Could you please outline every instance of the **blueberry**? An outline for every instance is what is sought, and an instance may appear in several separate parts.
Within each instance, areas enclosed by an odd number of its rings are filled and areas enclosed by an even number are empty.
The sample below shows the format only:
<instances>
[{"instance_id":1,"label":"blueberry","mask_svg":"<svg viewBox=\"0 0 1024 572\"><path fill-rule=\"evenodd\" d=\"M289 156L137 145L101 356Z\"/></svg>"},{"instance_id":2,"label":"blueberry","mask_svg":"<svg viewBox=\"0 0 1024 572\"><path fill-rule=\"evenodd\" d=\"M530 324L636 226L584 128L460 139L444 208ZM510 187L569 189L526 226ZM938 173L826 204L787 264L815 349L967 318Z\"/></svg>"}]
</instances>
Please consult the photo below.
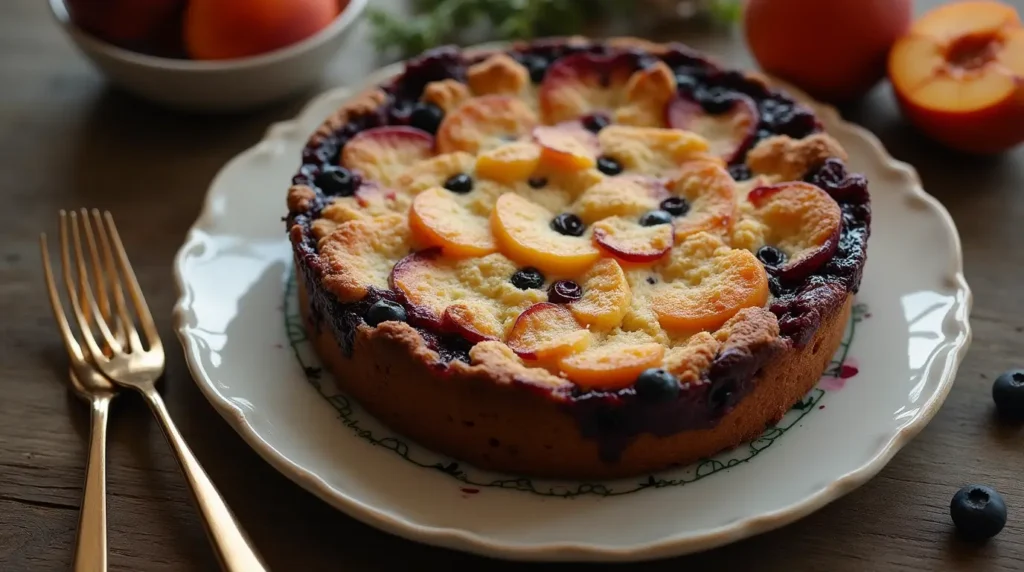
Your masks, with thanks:
<instances>
[{"instance_id":1,"label":"blueberry","mask_svg":"<svg viewBox=\"0 0 1024 572\"><path fill-rule=\"evenodd\" d=\"M581 219L577 215L569 213L563 213L556 216L551 223L551 228L562 235L573 236L581 236L584 232L586 227Z\"/></svg>"},{"instance_id":2,"label":"blueberry","mask_svg":"<svg viewBox=\"0 0 1024 572\"><path fill-rule=\"evenodd\" d=\"M538 84L544 79L549 65L548 61L544 58L539 56L529 54L524 56L523 57L522 62L528 71L532 82Z\"/></svg>"},{"instance_id":3,"label":"blueberry","mask_svg":"<svg viewBox=\"0 0 1024 572\"><path fill-rule=\"evenodd\" d=\"M323 191L326 195L333 196L351 196L355 191L358 184L358 177L353 174L347 169L343 167L334 167L332 166L325 169L317 175L314 180L315 185Z\"/></svg>"},{"instance_id":4,"label":"blueberry","mask_svg":"<svg viewBox=\"0 0 1024 572\"><path fill-rule=\"evenodd\" d=\"M736 101L736 95L730 91L719 87L701 90L694 93L698 101L706 113L713 114L720 114L729 111L734 105Z\"/></svg>"},{"instance_id":5,"label":"blueberry","mask_svg":"<svg viewBox=\"0 0 1024 572\"><path fill-rule=\"evenodd\" d=\"M1000 415L1013 420L1024 421L1024 369L1006 371L995 379L992 389L992 395Z\"/></svg>"},{"instance_id":6,"label":"blueberry","mask_svg":"<svg viewBox=\"0 0 1024 572\"><path fill-rule=\"evenodd\" d=\"M444 111L435 105L428 103L419 102L415 104L411 113L409 122L411 126L422 130L432 134L436 133L444 117Z\"/></svg>"},{"instance_id":7,"label":"blueberry","mask_svg":"<svg viewBox=\"0 0 1024 572\"><path fill-rule=\"evenodd\" d=\"M597 161L597 166L598 170L607 175L612 176L620 174L623 170L622 165L617 161L608 157L600 157Z\"/></svg>"},{"instance_id":8,"label":"blueberry","mask_svg":"<svg viewBox=\"0 0 1024 572\"><path fill-rule=\"evenodd\" d=\"M567 304L579 300L582 296L582 288L577 282L569 280L560 280L555 282L549 287L548 298L550 302L558 304Z\"/></svg>"},{"instance_id":9,"label":"blueberry","mask_svg":"<svg viewBox=\"0 0 1024 572\"><path fill-rule=\"evenodd\" d=\"M538 189L542 188L548 184L548 179L544 177L532 177L528 179L528 183L531 188Z\"/></svg>"},{"instance_id":10,"label":"blueberry","mask_svg":"<svg viewBox=\"0 0 1024 572\"><path fill-rule=\"evenodd\" d=\"M374 303L366 312L365 319L368 325L375 327L383 322L390 321L394 321L405 322L407 318L406 310L399 304L388 300L381 299Z\"/></svg>"},{"instance_id":11,"label":"blueberry","mask_svg":"<svg viewBox=\"0 0 1024 572\"><path fill-rule=\"evenodd\" d=\"M402 100L403 101L396 101L387 112L389 125L408 125L411 119L412 114L414 110L414 106L411 102Z\"/></svg>"},{"instance_id":12,"label":"blueberry","mask_svg":"<svg viewBox=\"0 0 1024 572\"><path fill-rule=\"evenodd\" d=\"M668 212L664 210L652 210L642 215L639 220L639 224L646 227L664 224L671 224L672 220L672 215Z\"/></svg>"},{"instance_id":13,"label":"blueberry","mask_svg":"<svg viewBox=\"0 0 1024 572\"><path fill-rule=\"evenodd\" d=\"M687 200L681 197L670 197L660 203L660 209L667 212L673 216L684 216L690 211L690 205Z\"/></svg>"},{"instance_id":14,"label":"blueberry","mask_svg":"<svg viewBox=\"0 0 1024 572\"><path fill-rule=\"evenodd\" d=\"M950 514L959 534L970 540L983 540L993 537L1002 530L1007 520L1007 510L1001 495L992 488L981 485L969 485L962 488L953 496L950 506Z\"/></svg>"},{"instance_id":15,"label":"blueberry","mask_svg":"<svg viewBox=\"0 0 1024 572\"><path fill-rule=\"evenodd\" d=\"M473 179L468 175L464 173L459 173L448 178L444 184L444 188L455 193L463 194L471 192L474 186Z\"/></svg>"},{"instance_id":16,"label":"blueberry","mask_svg":"<svg viewBox=\"0 0 1024 572\"><path fill-rule=\"evenodd\" d=\"M516 271L513 275L511 279L512 284L518 289L523 290L538 288L542 287L545 281L545 277L538 269L531 267L526 267Z\"/></svg>"},{"instance_id":17,"label":"blueberry","mask_svg":"<svg viewBox=\"0 0 1024 572\"><path fill-rule=\"evenodd\" d=\"M728 167L728 171L734 180L741 181L749 180L753 175L751 169L745 164L733 164Z\"/></svg>"},{"instance_id":18,"label":"blueberry","mask_svg":"<svg viewBox=\"0 0 1024 572\"><path fill-rule=\"evenodd\" d=\"M680 389L678 381L673 375L665 370L656 368L650 368L643 371L637 378L635 385L635 390L638 397L646 401L656 402L661 401L668 401L674 399L678 396Z\"/></svg>"},{"instance_id":19,"label":"blueberry","mask_svg":"<svg viewBox=\"0 0 1024 572\"><path fill-rule=\"evenodd\" d=\"M762 247L757 251L756 256L766 267L775 268L781 266L786 262L787 258L785 254L775 247L766 245Z\"/></svg>"},{"instance_id":20,"label":"blueberry","mask_svg":"<svg viewBox=\"0 0 1024 572\"><path fill-rule=\"evenodd\" d=\"M594 133L598 133L604 128L608 126L611 122L607 115L600 113L593 113L585 116L580 120L584 128Z\"/></svg>"}]
</instances>

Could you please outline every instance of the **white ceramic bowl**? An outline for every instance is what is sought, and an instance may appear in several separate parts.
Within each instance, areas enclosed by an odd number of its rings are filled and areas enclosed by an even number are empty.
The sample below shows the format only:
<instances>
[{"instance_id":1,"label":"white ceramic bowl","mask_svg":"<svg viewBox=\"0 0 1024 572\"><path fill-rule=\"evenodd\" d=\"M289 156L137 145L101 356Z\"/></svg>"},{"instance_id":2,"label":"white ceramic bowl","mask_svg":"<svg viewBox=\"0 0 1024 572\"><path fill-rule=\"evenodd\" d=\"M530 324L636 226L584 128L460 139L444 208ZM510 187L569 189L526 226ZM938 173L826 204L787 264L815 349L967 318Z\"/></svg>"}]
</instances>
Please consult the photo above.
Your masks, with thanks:
<instances>
[{"instance_id":1,"label":"white ceramic bowl","mask_svg":"<svg viewBox=\"0 0 1024 572\"><path fill-rule=\"evenodd\" d=\"M184 110L216 112L246 110L279 100L311 86L320 78L327 64L336 53L346 35L366 7L367 0L352 0L332 24L307 39L287 47L254 57L219 61L199 61L162 58L129 51L105 42L83 31L72 22L63 0L50 0L49 4L56 19L81 51L113 82L138 96L166 106Z\"/></svg>"}]
</instances>

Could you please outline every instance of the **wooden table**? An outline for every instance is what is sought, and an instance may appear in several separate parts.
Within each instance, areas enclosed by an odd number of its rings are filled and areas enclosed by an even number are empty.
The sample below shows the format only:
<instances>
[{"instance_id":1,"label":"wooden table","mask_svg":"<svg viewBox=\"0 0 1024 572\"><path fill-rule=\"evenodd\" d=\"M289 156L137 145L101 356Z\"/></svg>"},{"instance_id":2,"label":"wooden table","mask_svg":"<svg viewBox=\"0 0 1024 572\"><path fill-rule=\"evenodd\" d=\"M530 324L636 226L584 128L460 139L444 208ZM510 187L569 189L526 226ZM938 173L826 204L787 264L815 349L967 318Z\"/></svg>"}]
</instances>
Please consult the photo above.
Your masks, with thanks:
<instances>
[{"instance_id":1,"label":"wooden table","mask_svg":"<svg viewBox=\"0 0 1024 572\"><path fill-rule=\"evenodd\" d=\"M0 570L6 572L67 570L70 565L82 485L88 424L86 408L66 391L65 359L42 288L37 241L39 231L55 232L57 209L84 206L110 208L118 221L170 351L165 390L170 412L274 571L407 569L412 568L512 570L520 566L414 544L361 525L300 489L261 460L219 417L192 382L171 328L171 311L177 295L172 279L171 260L198 212L209 181L223 163L258 140L269 123L293 116L304 98L251 115L197 119L158 109L110 89L53 24L40 0L0 1L0 191L8 207L0 211L0 491ZM1024 149L996 158L973 159L947 152L919 136L899 117L888 88L881 88L845 115L877 132L893 155L918 167L926 188L948 206L962 234L967 276L975 294L974 342L947 402L932 423L869 484L794 525L719 550L675 560L636 566L635 570L737 569L784 570L1016 570L1024 568L1024 486L1019 479L1024 462L1024 433L995 421L989 387L999 371L1024 364L1024 234ZM110 433L109 518L112 569L138 571L213 571L217 567L175 461L143 403L131 397L117 401ZM978 548L955 540L947 510L952 494L966 482L988 483L1004 493L1011 521L996 540ZM328 73L323 87L355 81L376 65L362 29ZM751 63L739 37L719 36L691 41L745 66ZM937 3L921 1L918 10Z\"/></svg>"}]
</instances>

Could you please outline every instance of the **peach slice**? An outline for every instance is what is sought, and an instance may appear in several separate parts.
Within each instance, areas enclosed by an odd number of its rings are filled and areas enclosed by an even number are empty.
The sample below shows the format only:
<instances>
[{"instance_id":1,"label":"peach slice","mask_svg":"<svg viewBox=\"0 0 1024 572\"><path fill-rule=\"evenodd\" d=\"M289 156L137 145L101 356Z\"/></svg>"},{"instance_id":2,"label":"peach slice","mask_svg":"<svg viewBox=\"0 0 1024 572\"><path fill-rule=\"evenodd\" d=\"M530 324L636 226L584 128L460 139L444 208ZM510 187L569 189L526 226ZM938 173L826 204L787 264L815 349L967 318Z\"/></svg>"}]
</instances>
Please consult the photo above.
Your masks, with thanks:
<instances>
[{"instance_id":1,"label":"peach slice","mask_svg":"<svg viewBox=\"0 0 1024 572\"><path fill-rule=\"evenodd\" d=\"M669 184L669 189L672 194L686 200L689 205L689 212L675 220L675 236L677 242L694 233L705 231L717 234L727 233L736 217L736 183L725 168L719 163L712 161L694 161L682 166L676 179Z\"/></svg>"},{"instance_id":2,"label":"peach slice","mask_svg":"<svg viewBox=\"0 0 1024 572\"><path fill-rule=\"evenodd\" d=\"M555 124L576 119L589 113L611 111L623 104L626 98L626 87L635 68L635 63L629 55L603 56L585 53L580 53L560 59L549 68L538 91L541 116L545 124Z\"/></svg>"},{"instance_id":3,"label":"peach slice","mask_svg":"<svg viewBox=\"0 0 1024 572\"><path fill-rule=\"evenodd\" d=\"M449 300L444 292L438 288L438 267L441 260L441 251L437 247L412 253L395 264L388 279L390 288L397 290L403 295L408 309L409 321L414 325L441 330L443 323L442 319Z\"/></svg>"},{"instance_id":4,"label":"peach slice","mask_svg":"<svg viewBox=\"0 0 1024 572\"><path fill-rule=\"evenodd\" d=\"M545 302L533 305L523 312L516 320L505 343L517 354L524 359L535 360L546 360L555 359L584 350L591 342L591 333L580 325L566 308L555 304Z\"/></svg>"},{"instance_id":5,"label":"peach slice","mask_svg":"<svg viewBox=\"0 0 1024 572\"><path fill-rule=\"evenodd\" d=\"M402 170L432 156L435 140L429 133L416 128L400 126L389 126L370 129L359 133L346 143L341 154L341 166L360 172L365 178L387 185L393 184Z\"/></svg>"},{"instance_id":6,"label":"peach slice","mask_svg":"<svg viewBox=\"0 0 1024 572\"><path fill-rule=\"evenodd\" d=\"M533 111L517 97L505 95L488 95L468 100L446 116L439 127L437 134L437 145L439 152L446 153L460 151L475 154L497 147L507 142L516 140L528 134L537 123L537 118Z\"/></svg>"},{"instance_id":7,"label":"peach slice","mask_svg":"<svg viewBox=\"0 0 1024 572\"><path fill-rule=\"evenodd\" d=\"M541 155L541 148L535 143L522 141L510 143L485 152L478 156L476 163L476 175L481 178L493 180L505 184L511 184L528 179L537 168Z\"/></svg>"},{"instance_id":8,"label":"peach slice","mask_svg":"<svg viewBox=\"0 0 1024 572\"><path fill-rule=\"evenodd\" d=\"M644 213L658 208L660 202L669 196L669 192L663 184L652 178L641 176L621 175L614 177L607 177L590 187L577 199L574 210L586 224L592 224L602 219L616 216L631 217L638 217Z\"/></svg>"},{"instance_id":9,"label":"peach slice","mask_svg":"<svg viewBox=\"0 0 1024 572\"><path fill-rule=\"evenodd\" d=\"M993 1L968 1L941 6L929 12L911 26L910 32L893 45L888 62L889 76L902 109L909 119L923 131L949 147L973 153L994 153L1008 149L1024 141L1024 29L1013 6Z\"/></svg>"},{"instance_id":10,"label":"peach slice","mask_svg":"<svg viewBox=\"0 0 1024 572\"><path fill-rule=\"evenodd\" d=\"M596 262L601 255L588 236L576 236L562 235L551 228L553 214L545 208L514 193L505 193L499 197L491 214L491 227L500 250L508 257L525 265L534 266L546 273L575 274L582 272Z\"/></svg>"},{"instance_id":11,"label":"peach slice","mask_svg":"<svg viewBox=\"0 0 1024 572\"><path fill-rule=\"evenodd\" d=\"M581 323L595 330L609 330L619 325L629 308L631 301L631 290L625 274L620 265L613 259L601 259L580 278L583 292L582 297L569 305L572 314Z\"/></svg>"},{"instance_id":12,"label":"peach slice","mask_svg":"<svg viewBox=\"0 0 1024 572\"><path fill-rule=\"evenodd\" d=\"M729 250L719 249L707 259L688 261L698 266L689 273L695 276L692 280L676 280L660 283L655 287L651 300L651 307L665 330L681 332L715 331L743 308L764 306L769 296L767 273L758 260L750 251L733 249Z\"/></svg>"},{"instance_id":13,"label":"peach slice","mask_svg":"<svg viewBox=\"0 0 1024 572\"><path fill-rule=\"evenodd\" d=\"M497 250L488 219L474 214L460 204L454 194L440 187L436 187L416 195L409 212L409 226L414 237L424 245L440 247L445 255L458 258L484 256Z\"/></svg>"},{"instance_id":14,"label":"peach slice","mask_svg":"<svg viewBox=\"0 0 1024 572\"><path fill-rule=\"evenodd\" d=\"M647 343L632 346L610 345L599 346L564 358L559 361L559 368L568 378L583 389L612 390L621 389L633 385L640 374L646 369L660 365L665 353L665 347L659 343Z\"/></svg>"},{"instance_id":15,"label":"peach slice","mask_svg":"<svg viewBox=\"0 0 1024 572\"><path fill-rule=\"evenodd\" d=\"M600 148L597 137L577 122L570 122L554 126L541 126L533 129L533 138L541 148L541 161L546 167L556 171L578 171L595 167Z\"/></svg>"},{"instance_id":16,"label":"peach slice","mask_svg":"<svg viewBox=\"0 0 1024 572\"><path fill-rule=\"evenodd\" d=\"M728 108L721 113L710 114L697 102L690 98L680 94L667 107L667 121L670 127L692 131L699 134L711 142L711 153L729 162L740 156L751 144L755 139L759 118L756 104L749 97L739 94L732 94L733 102L727 103Z\"/></svg>"},{"instance_id":17,"label":"peach slice","mask_svg":"<svg viewBox=\"0 0 1024 572\"><path fill-rule=\"evenodd\" d=\"M837 249L842 225L842 212L838 204L824 191L817 186L801 182L789 182L772 186L756 188L748 194L748 200L755 208L753 215L767 226L769 234L766 238L767 242L787 255L788 261L777 271L780 277L788 281L795 281L804 278L830 259Z\"/></svg>"},{"instance_id":18,"label":"peach slice","mask_svg":"<svg viewBox=\"0 0 1024 572\"><path fill-rule=\"evenodd\" d=\"M503 335L503 329L501 323L481 304L470 301L460 301L450 305L445 309L442 320L442 327L447 331L451 331L461 335L471 343L478 343L484 341L499 341Z\"/></svg>"},{"instance_id":19,"label":"peach slice","mask_svg":"<svg viewBox=\"0 0 1024 572\"><path fill-rule=\"evenodd\" d=\"M694 159L708 157L709 143L700 135L678 129L667 129L618 125L611 125L598 132L598 139L604 154L616 160L628 171L653 177L662 177L672 175L681 163Z\"/></svg>"},{"instance_id":20,"label":"peach slice","mask_svg":"<svg viewBox=\"0 0 1024 572\"><path fill-rule=\"evenodd\" d=\"M661 224L653 226L642 226L635 219L623 217L613 217L597 222L593 228L593 239L601 248L622 261L633 263L649 263L660 259L673 247L673 228L671 224Z\"/></svg>"}]
</instances>

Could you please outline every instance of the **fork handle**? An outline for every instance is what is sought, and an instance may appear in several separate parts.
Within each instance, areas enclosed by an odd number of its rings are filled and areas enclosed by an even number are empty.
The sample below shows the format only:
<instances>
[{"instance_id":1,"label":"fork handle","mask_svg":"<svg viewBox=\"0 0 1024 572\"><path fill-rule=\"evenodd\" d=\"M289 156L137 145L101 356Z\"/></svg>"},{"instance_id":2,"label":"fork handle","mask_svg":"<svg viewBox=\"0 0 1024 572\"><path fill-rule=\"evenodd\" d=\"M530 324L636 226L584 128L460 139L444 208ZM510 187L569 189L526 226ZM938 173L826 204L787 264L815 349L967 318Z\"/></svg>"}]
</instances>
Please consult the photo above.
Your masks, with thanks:
<instances>
[{"instance_id":1,"label":"fork handle","mask_svg":"<svg viewBox=\"0 0 1024 572\"><path fill-rule=\"evenodd\" d=\"M166 437L175 453L180 466L184 473L203 518L207 533L222 568L228 572L256 572L265 571L266 567L219 492L186 443L170 416L161 397L154 387L142 389L144 397L160 423Z\"/></svg>"},{"instance_id":2,"label":"fork handle","mask_svg":"<svg viewBox=\"0 0 1024 572\"><path fill-rule=\"evenodd\" d=\"M80 513L74 560L74 572L106 572L108 565L106 491L106 437L111 396L107 395L97 395L90 399L91 405L91 419L90 444L82 506Z\"/></svg>"}]
</instances>

